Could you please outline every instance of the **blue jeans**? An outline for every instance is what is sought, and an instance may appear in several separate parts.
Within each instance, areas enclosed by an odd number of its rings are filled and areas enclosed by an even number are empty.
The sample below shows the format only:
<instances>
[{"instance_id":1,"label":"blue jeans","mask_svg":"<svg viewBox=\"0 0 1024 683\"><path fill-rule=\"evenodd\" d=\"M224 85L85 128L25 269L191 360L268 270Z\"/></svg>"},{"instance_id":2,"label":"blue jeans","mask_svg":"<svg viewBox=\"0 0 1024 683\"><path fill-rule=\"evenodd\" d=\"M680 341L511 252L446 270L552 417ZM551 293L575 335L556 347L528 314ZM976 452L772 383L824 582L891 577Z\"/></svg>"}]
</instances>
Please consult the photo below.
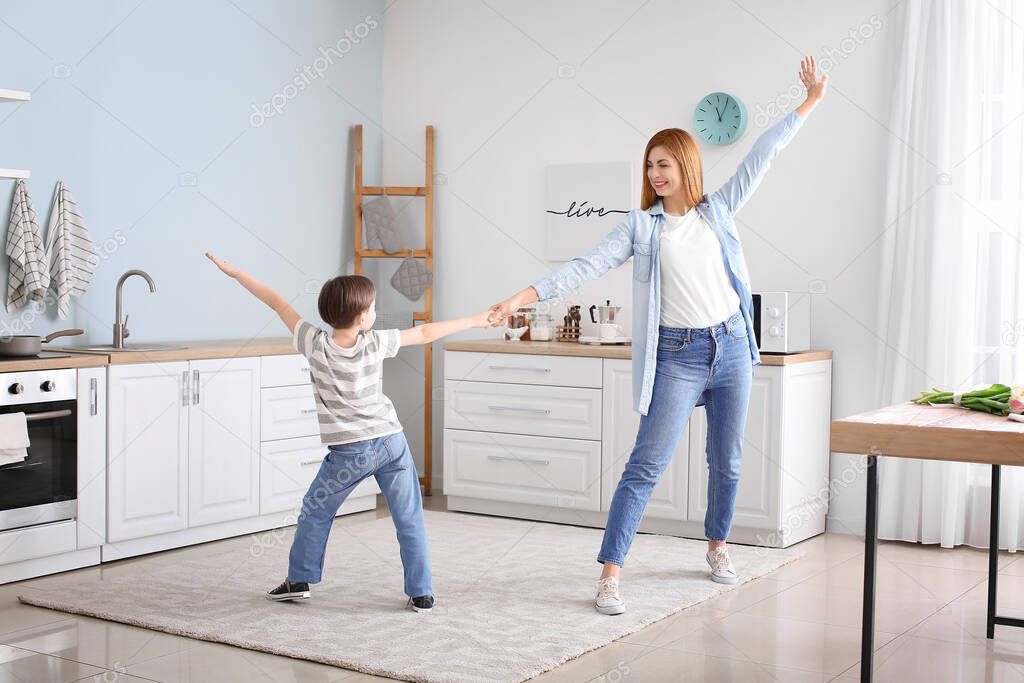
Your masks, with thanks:
<instances>
[{"instance_id":1,"label":"blue jeans","mask_svg":"<svg viewBox=\"0 0 1024 683\"><path fill-rule=\"evenodd\" d=\"M730 531L740 473L744 432L753 372L746 323L738 311L725 321L709 328L681 328L659 327L656 371L651 404L647 415L642 416L635 444L613 497L598 561L622 566L653 489L674 454L694 407L705 404L708 422L706 454L709 473L704 533L708 540L725 540Z\"/></svg>"},{"instance_id":2,"label":"blue jeans","mask_svg":"<svg viewBox=\"0 0 1024 683\"><path fill-rule=\"evenodd\" d=\"M321 578L327 541L337 510L356 486L368 476L374 476L387 502L396 529L404 571L405 593L410 597L432 595L432 578L422 508L422 502L417 470L404 431L393 434L343 445L331 445L317 474L304 497L289 558L288 579L293 582L319 583Z\"/></svg>"}]
</instances>

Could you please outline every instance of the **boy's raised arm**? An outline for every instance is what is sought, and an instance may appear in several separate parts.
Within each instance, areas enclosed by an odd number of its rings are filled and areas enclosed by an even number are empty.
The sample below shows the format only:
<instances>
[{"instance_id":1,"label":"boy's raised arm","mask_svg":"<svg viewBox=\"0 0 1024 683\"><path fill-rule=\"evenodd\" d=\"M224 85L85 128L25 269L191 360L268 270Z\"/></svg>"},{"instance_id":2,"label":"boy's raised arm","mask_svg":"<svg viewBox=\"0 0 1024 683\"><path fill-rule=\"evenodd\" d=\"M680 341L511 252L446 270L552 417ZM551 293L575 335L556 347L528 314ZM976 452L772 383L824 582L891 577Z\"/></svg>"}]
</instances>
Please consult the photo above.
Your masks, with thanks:
<instances>
[{"instance_id":1,"label":"boy's raised arm","mask_svg":"<svg viewBox=\"0 0 1024 683\"><path fill-rule=\"evenodd\" d=\"M255 296L277 313L290 332L294 332L294 328L299 319L299 315L280 293L247 273L217 258L209 252L204 254L219 267L221 271L238 282Z\"/></svg>"},{"instance_id":2,"label":"boy's raised arm","mask_svg":"<svg viewBox=\"0 0 1024 683\"><path fill-rule=\"evenodd\" d=\"M429 323L401 330L401 346L424 344L430 343L438 339L475 327L490 327L494 322L497 314L493 310L488 310L469 317Z\"/></svg>"}]
</instances>

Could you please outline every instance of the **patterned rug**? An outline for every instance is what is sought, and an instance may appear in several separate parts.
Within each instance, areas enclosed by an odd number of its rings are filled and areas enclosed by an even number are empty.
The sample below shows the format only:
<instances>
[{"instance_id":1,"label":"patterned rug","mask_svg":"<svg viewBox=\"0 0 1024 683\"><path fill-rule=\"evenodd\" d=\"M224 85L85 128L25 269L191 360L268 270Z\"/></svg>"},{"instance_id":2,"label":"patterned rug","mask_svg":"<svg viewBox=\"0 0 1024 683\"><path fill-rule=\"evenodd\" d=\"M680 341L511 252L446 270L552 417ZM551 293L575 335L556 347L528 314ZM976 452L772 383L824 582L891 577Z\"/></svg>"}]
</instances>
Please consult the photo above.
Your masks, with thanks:
<instances>
[{"instance_id":1,"label":"patterned rug","mask_svg":"<svg viewBox=\"0 0 1024 683\"><path fill-rule=\"evenodd\" d=\"M82 578L70 573L27 585L18 599L30 604L410 681L522 681L732 588L708 580L704 542L642 533L635 539L625 567L622 593L628 611L613 618L596 613L592 604L602 530L466 514L426 511L426 523L430 542L437 606L427 615L406 610L398 548L390 517L357 523L336 522L328 547L323 582L312 587L312 599L297 603L272 603L263 594L284 578L294 527L223 542L224 549L168 561L165 554L110 565L101 578ZM744 582L766 574L802 555L797 551L731 546L733 561Z\"/></svg>"}]
</instances>

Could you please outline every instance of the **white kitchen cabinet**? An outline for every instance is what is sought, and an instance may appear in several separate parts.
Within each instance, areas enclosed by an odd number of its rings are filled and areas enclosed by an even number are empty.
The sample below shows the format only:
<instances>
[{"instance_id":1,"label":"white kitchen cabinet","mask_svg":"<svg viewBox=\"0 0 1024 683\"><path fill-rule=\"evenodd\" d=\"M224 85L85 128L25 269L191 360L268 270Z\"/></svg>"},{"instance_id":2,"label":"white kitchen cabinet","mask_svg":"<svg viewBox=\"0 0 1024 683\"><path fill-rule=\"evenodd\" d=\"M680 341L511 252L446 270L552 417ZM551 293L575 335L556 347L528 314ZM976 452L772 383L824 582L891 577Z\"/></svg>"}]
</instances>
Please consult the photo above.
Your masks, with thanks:
<instances>
[{"instance_id":1,"label":"white kitchen cabinet","mask_svg":"<svg viewBox=\"0 0 1024 683\"><path fill-rule=\"evenodd\" d=\"M444 434L444 492L450 496L462 496L561 508L596 511L600 509L600 478L601 444L597 441L475 431L446 428Z\"/></svg>"},{"instance_id":2,"label":"white kitchen cabinet","mask_svg":"<svg viewBox=\"0 0 1024 683\"><path fill-rule=\"evenodd\" d=\"M108 543L184 529L188 526L188 361L113 365L108 368L109 405L107 466L108 470Z\"/></svg>"},{"instance_id":3,"label":"white kitchen cabinet","mask_svg":"<svg viewBox=\"0 0 1024 683\"><path fill-rule=\"evenodd\" d=\"M306 384L293 386L278 386L261 389L261 413L262 417L261 440L266 441L288 438L312 436L320 434L315 398L307 378Z\"/></svg>"},{"instance_id":4,"label":"white kitchen cabinet","mask_svg":"<svg viewBox=\"0 0 1024 683\"><path fill-rule=\"evenodd\" d=\"M754 542L760 545L785 546L824 532L828 495L828 460L819 454L829 452L829 431L831 419L831 359L778 366L755 366L746 430L740 483L732 525L756 530ZM707 503L707 460L691 456L690 485L690 514L692 519L703 518ZM703 408L691 420L691 455L704 443L707 426Z\"/></svg>"},{"instance_id":5,"label":"white kitchen cabinet","mask_svg":"<svg viewBox=\"0 0 1024 683\"><path fill-rule=\"evenodd\" d=\"M602 442L603 476L602 496L604 509L608 510L616 487L634 447L641 416L633 409L631 360L604 359L603 392L604 422ZM681 521L687 519L687 486L690 446L689 425L683 427L679 444L668 466L655 487L645 512L645 518L658 518Z\"/></svg>"},{"instance_id":6,"label":"white kitchen cabinet","mask_svg":"<svg viewBox=\"0 0 1024 683\"><path fill-rule=\"evenodd\" d=\"M601 437L602 391L597 389L489 382L445 380L445 425L453 428L494 432L593 440L598 441Z\"/></svg>"},{"instance_id":7,"label":"white kitchen cabinet","mask_svg":"<svg viewBox=\"0 0 1024 683\"><path fill-rule=\"evenodd\" d=\"M265 357L261 359L260 402L261 407L260 480L259 508L262 515L284 513L291 524L297 520L303 498L328 451L328 446L321 442L315 397L307 359L299 354ZM381 492L374 477L368 477L355 488L338 511L339 515L371 509L376 506L376 494Z\"/></svg>"},{"instance_id":8,"label":"white kitchen cabinet","mask_svg":"<svg viewBox=\"0 0 1024 683\"><path fill-rule=\"evenodd\" d=\"M77 491L77 549L100 547L106 540L106 503L107 389L106 367L94 367L77 369L77 434L78 456Z\"/></svg>"},{"instance_id":9,"label":"white kitchen cabinet","mask_svg":"<svg viewBox=\"0 0 1024 683\"><path fill-rule=\"evenodd\" d=\"M634 445L641 417L633 410L631 361L615 349L593 349L594 357L531 355L528 346L485 342L457 342L445 355L444 489L450 509L604 527L612 497ZM824 531L827 502L832 359L826 351L772 358L755 367L745 432L741 474L730 541L782 548ZM697 407L684 427L676 452L653 492L639 530L702 539L707 502L706 425L705 407ZM600 400L601 413L570 408L563 398L589 391ZM490 406L507 404L522 411L523 415L495 415ZM597 467L601 486L584 488L579 483ZM557 416L568 428L553 430L550 420ZM599 426L599 440L581 426ZM595 508L584 493L596 494L601 505ZM509 390L512 375L521 387ZM528 420L527 409L540 411ZM496 345L509 350L494 352Z\"/></svg>"},{"instance_id":10,"label":"white kitchen cabinet","mask_svg":"<svg viewBox=\"0 0 1024 683\"><path fill-rule=\"evenodd\" d=\"M260 474L259 451L260 412L259 397L260 370L258 357L189 361L190 380L188 416L188 488L189 496L188 523L189 527L259 515L259 480Z\"/></svg>"},{"instance_id":11,"label":"white kitchen cabinet","mask_svg":"<svg viewBox=\"0 0 1024 683\"><path fill-rule=\"evenodd\" d=\"M318 435L261 442L260 475L260 514L290 511L292 523L297 520L303 498L319 469L328 449ZM349 504L367 496L375 497L380 491L375 478L370 476L355 488L338 513L352 512Z\"/></svg>"}]
</instances>

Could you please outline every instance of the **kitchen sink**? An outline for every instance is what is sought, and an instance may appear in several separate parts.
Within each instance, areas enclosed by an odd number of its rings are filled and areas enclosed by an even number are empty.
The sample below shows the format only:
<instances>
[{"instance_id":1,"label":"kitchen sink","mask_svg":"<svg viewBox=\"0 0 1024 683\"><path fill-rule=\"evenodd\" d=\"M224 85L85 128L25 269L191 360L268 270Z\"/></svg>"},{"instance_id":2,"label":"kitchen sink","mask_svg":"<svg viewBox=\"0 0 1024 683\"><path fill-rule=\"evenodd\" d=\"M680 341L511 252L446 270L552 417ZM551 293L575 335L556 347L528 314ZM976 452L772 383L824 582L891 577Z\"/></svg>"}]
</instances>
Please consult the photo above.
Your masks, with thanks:
<instances>
[{"instance_id":1,"label":"kitchen sink","mask_svg":"<svg viewBox=\"0 0 1024 683\"><path fill-rule=\"evenodd\" d=\"M125 344L122 348L117 348L112 345L104 345L83 347L79 350L88 351L120 352L143 351L158 351L187 349L187 346L170 343L166 344L155 343L153 344Z\"/></svg>"}]
</instances>

